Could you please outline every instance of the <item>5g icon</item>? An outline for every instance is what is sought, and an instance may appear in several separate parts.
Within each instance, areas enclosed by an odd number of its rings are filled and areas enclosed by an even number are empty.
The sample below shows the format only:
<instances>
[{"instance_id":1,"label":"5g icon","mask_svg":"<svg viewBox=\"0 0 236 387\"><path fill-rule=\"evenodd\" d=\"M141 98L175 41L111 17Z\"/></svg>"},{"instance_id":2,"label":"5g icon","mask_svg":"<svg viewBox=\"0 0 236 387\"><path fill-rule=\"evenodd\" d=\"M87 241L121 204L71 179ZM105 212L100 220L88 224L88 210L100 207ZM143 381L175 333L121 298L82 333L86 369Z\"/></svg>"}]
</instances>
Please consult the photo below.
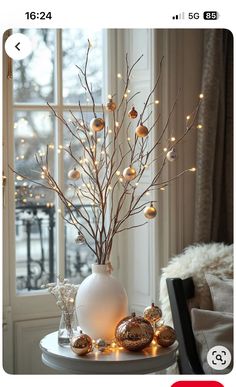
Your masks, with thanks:
<instances>
[{"instance_id":1,"label":"5g icon","mask_svg":"<svg viewBox=\"0 0 236 387\"><path fill-rule=\"evenodd\" d=\"M191 12L188 14L188 18L191 19L199 19L200 15L199 17L199 13L195 12L196 13Z\"/></svg>"}]
</instances>

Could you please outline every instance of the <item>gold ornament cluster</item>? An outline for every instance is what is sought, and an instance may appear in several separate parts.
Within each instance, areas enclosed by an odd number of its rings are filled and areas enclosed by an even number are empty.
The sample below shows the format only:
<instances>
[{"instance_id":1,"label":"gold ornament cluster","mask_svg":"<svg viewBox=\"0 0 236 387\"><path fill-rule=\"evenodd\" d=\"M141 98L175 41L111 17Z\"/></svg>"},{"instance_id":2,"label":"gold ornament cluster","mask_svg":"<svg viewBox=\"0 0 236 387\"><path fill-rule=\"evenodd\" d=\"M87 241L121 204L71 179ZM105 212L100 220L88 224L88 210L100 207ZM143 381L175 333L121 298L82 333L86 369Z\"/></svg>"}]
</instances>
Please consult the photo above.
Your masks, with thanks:
<instances>
[{"instance_id":1,"label":"gold ornament cluster","mask_svg":"<svg viewBox=\"0 0 236 387\"><path fill-rule=\"evenodd\" d=\"M175 330L172 327L165 325L162 319L162 310L152 302L151 306L146 307L142 316L138 316L134 313L122 319L117 325L115 331L115 338L110 344L102 338L97 339L96 341L81 331L79 335L75 335L70 341L70 345L73 352L80 356L86 355L96 349L100 352L110 351L114 348L123 348L129 351L139 351L151 345L151 343L166 348L170 346L175 342L176 338Z\"/></svg>"}]
</instances>

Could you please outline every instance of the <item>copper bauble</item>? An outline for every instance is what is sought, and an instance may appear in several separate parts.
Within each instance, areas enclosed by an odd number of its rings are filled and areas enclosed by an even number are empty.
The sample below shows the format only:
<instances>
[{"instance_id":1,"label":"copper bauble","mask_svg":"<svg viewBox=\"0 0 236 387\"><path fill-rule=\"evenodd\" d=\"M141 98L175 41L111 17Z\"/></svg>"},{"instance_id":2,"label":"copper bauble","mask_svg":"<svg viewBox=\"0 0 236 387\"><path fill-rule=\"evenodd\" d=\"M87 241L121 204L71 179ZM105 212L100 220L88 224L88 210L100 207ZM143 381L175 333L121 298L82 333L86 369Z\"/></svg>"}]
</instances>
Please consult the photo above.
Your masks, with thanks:
<instances>
[{"instance_id":1,"label":"copper bauble","mask_svg":"<svg viewBox=\"0 0 236 387\"><path fill-rule=\"evenodd\" d=\"M86 334L85 334L81 331L80 330L80 335L73 336L70 342L70 345L73 352L80 356L86 355L87 354L92 351L93 346L92 341L92 339Z\"/></svg>"},{"instance_id":2,"label":"copper bauble","mask_svg":"<svg viewBox=\"0 0 236 387\"><path fill-rule=\"evenodd\" d=\"M126 168L125 168L123 172L123 176L126 181L130 181L134 179L135 179L136 175L136 170L131 166Z\"/></svg>"},{"instance_id":3,"label":"copper bauble","mask_svg":"<svg viewBox=\"0 0 236 387\"><path fill-rule=\"evenodd\" d=\"M153 303L149 307L145 308L144 313L144 318L148 320L151 324L153 324L157 322L161 319L162 315L162 312L160 308Z\"/></svg>"},{"instance_id":4,"label":"copper bauble","mask_svg":"<svg viewBox=\"0 0 236 387\"><path fill-rule=\"evenodd\" d=\"M136 129L135 132L138 137L142 137L142 138L147 136L149 132L147 127L143 125L139 125Z\"/></svg>"},{"instance_id":5,"label":"copper bauble","mask_svg":"<svg viewBox=\"0 0 236 387\"><path fill-rule=\"evenodd\" d=\"M116 103L111 99L109 99L108 104L107 102L106 108L108 111L113 112L116 108Z\"/></svg>"},{"instance_id":6,"label":"copper bauble","mask_svg":"<svg viewBox=\"0 0 236 387\"><path fill-rule=\"evenodd\" d=\"M72 180L76 180L80 179L80 172L75 168L71 170L68 172L68 178Z\"/></svg>"},{"instance_id":7,"label":"copper bauble","mask_svg":"<svg viewBox=\"0 0 236 387\"><path fill-rule=\"evenodd\" d=\"M155 218L157 214L157 210L156 209L153 205L152 203L150 206L145 207L144 211L144 215L147 219L151 219Z\"/></svg>"},{"instance_id":8,"label":"copper bauble","mask_svg":"<svg viewBox=\"0 0 236 387\"><path fill-rule=\"evenodd\" d=\"M166 325L161 325L155 332L155 338L158 344L163 347L168 347L172 345L175 342L176 338L175 330L171 327Z\"/></svg>"},{"instance_id":9,"label":"copper bauble","mask_svg":"<svg viewBox=\"0 0 236 387\"><path fill-rule=\"evenodd\" d=\"M128 113L128 117L132 119L134 119L138 116L138 112L136 111L134 107L132 107L132 108Z\"/></svg>"},{"instance_id":10,"label":"copper bauble","mask_svg":"<svg viewBox=\"0 0 236 387\"><path fill-rule=\"evenodd\" d=\"M95 132L100 131L103 129L104 129L105 125L105 121L101 118L93 118L90 122L90 128L95 131Z\"/></svg>"},{"instance_id":11,"label":"copper bauble","mask_svg":"<svg viewBox=\"0 0 236 387\"><path fill-rule=\"evenodd\" d=\"M173 162L176 158L177 154L176 156L176 151L174 147L173 149L172 149L167 153L166 157L168 161Z\"/></svg>"},{"instance_id":12,"label":"copper bauble","mask_svg":"<svg viewBox=\"0 0 236 387\"><path fill-rule=\"evenodd\" d=\"M146 347L150 344L154 336L154 332L151 324L147 320L140 316L135 317L135 312L130 316L125 318L120 321L116 328L115 335L118 345L128 350L133 351L137 351L141 350Z\"/></svg>"}]
</instances>

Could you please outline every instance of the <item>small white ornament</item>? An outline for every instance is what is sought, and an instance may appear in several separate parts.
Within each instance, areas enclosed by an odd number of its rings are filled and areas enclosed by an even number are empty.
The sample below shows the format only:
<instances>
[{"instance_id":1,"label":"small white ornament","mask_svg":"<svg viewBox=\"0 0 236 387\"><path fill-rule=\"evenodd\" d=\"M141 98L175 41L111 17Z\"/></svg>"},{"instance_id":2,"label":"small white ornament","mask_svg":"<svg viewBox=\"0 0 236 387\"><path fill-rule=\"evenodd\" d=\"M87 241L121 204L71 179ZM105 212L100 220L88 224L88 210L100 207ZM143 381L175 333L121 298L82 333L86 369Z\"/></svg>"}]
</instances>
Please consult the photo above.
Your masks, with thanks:
<instances>
[{"instance_id":1,"label":"small white ornament","mask_svg":"<svg viewBox=\"0 0 236 387\"><path fill-rule=\"evenodd\" d=\"M173 162L176 158L177 156L175 148L173 148L167 153L166 157L168 161Z\"/></svg>"},{"instance_id":2,"label":"small white ornament","mask_svg":"<svg viewBox=\"0 0 236 387\"><path fill-rule=\"evenodd\" d=\"M103 339L99 338L96 342L96 346L97 348L100 352L104 352L108 346L107 342Z\"/></svg>"},{"instance_id":3,"label":"small white ornament","mask_svg":"<svg viewBox=\"0 0 236 387\"><path fill-rule=\"evenodd\" d=\"M75 168L71 170L68 172L68 178L72 180L79 180L80 176L80 172Z\"/></svg>"},{"instance_id":4,"label":"small white ornament","mask_svg":"<svg viewBox=\"0 0 236 387\"><path fill-rule=\"evenodd\" d=\"M84 244L85 243L85 239L83 235L82 234L78 234L76 238L75 237L75 242L80 245Z\"/></svg>"}]
</instances>

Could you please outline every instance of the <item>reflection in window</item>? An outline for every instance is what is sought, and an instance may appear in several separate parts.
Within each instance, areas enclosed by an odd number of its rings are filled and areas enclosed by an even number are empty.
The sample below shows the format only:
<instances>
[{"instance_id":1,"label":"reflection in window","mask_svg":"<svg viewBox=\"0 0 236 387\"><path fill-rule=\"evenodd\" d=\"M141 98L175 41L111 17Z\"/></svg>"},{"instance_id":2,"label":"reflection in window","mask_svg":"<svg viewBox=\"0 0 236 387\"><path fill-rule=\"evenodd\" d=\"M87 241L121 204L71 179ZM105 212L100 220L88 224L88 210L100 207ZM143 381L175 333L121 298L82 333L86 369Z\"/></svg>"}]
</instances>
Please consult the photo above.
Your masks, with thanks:
<instances>
[{"instance_id":1,"label":"reflection in window","mask_svg":"<svg viewBox=\"0 0 236 387\"><path fill-rule=\"evenodd\" d=\"M92 84L92 89L94 97L96 103L101 104L102 102L103 76L103 50L102 41L103 37L102 30L96 32L88 30L66 29L63 32L63 38L62 42L63 46L63 93L64 103L69 104L78 104L79 101L84 104L92 104L89 96L81 86L78 75L78 70L76 66L77 65L83 69L88 45L88 36L92 45L92 49L90 52L90 58L88 66L88 81L91 86Z\"/></svg>"},{"instance_id":2,"label":"reflection in window","mask_svg":"<svg viewBox=\"0 0 236 387\"><path fill-rule=\"evenodd\" d=\"M16 285L18 291L26 289L31 290L39 289L45 281L51 282L55 280L56 265L55 254L55 218L54 195L51 191L36 184L38 182L42 182L42 177L38 171L38 167L34 156L35 154L42 155L46 152L47 145L51 145L49 153L49 165L51 170L54 171L54 134L55 120L45 111L17 111L15 114L14 127L15 149L15 169L20 174L15 177L16 230L16 277L17 281ZM26 180L21 175L26 176L33 181Z\"/></svg>"},{"instance_id":3,"label":"reflection in window","mask_svg":"<svg viewBox=\"0 0 236 387\"><path fill-rule=\"evenodd\" d=\"M54 83L55 65L54 61L55 55L55 30L43 29L20 29L15 31L26 35L30 38L33 44L33 49L31 54L26 58L24 60L14 61L13 66L13 75L14 79L13 88L13 98L15 103L37 103L55 102L55 87Z\"/></svg>"}]
</instances>

